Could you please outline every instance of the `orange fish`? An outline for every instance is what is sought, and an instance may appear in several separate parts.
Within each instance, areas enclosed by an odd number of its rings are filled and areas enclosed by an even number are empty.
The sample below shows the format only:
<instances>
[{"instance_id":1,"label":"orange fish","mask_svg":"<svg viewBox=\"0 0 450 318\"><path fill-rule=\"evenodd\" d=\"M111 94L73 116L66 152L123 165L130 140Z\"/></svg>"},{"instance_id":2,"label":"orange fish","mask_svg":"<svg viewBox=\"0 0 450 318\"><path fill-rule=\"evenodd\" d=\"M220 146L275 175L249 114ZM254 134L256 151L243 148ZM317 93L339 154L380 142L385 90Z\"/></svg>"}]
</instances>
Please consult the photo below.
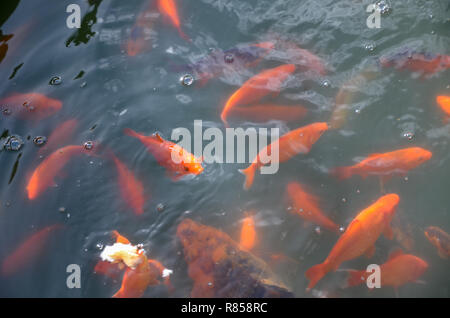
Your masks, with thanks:
<instances>
[{"instance_id":1,"label":"orange fish","mask_svg":"<svg viewBox=\"0 0 450 318\"><path fill-rule=\"evenodd\" d=\"M126 202L132 209L136 215L140 215L144 213L144 207L145 201L144 192L144 188L142 184L125 165L115 155L111 154L113 160L116 166L118 174L118 180L122 197Z\"/></svg>"},{"instance_id":2,"label":"orange fish","mask_svg":"<svg viewBox=\"0 0 450 318\"><path fill-rule=\"evenodd\" d=\"M313 71L319 75L326 75L327 72L325 64L322 59L317 56L309 51L305 49L300 48L297 44L284 40L278 39L277 43L280 49L286 54L289 61L294 64L304 69Z\"/></svg>"},{"instance_id":3,"label":"orange fish","mask_svg":"<svg viewBox=\"0 0 450 318\"><path fill-rule=\"evenodd\" d=\"M429 151L419 147L412 147L381 154L376 153L371 155L356 165L348 167L340 167L331 171L331 173L340 179L346 179L356 174L364 178L365 178L369 175L378 175L387 178L393 175L403 175L427 161L432 157L432 153Z\"/></svg>"},{"instance_id":4,"label":"orange fish","mask_svg":"<svg viewBox=\"0 0 450 318\"><path fill-rule=\"evenodd\" d=\"M446 96L442 95L443 96L437 96L436 101L440 107L445 113L447 116L447 122L450 118L450 96Z\"/></svg>"},{"instance_id":5,"label":"orange fish","mask_svg":"<svg viewBox=\"0 0 450 318\"><path fill-rule=\"evenodd\" d=\"M390 254L388 261L380 266L381 286L382 287L390 286L396 289L410 282L416 282L419 277L427 270L428 265L425 261L418 257L410 254L405 254L400 249ZM350 275L348 279L348 286L356 286L365 283L372 273L365 270L359 271L350 271Z\"/></svg>"},{"instance_id":6,"label":"orange fish","mask_svg":"<svg viewBox=\"0 0 450 318\"><path fill-rule=\"evenodd\" d=\"M11 113L11 115L16 116L21 119L41 120L50 116L54 114L59 111L62 107L62 102L59 100L50 98L46 96L39 93L29 93L27 94L13 94L5 98L0 100L0 104L3 110L8 109Z\"/></svg>"},{"instance_id":7,"label":"orange fish","mask_svg":"<svg viewBox=\"0 0 450 318\"><path fill-rule=\"evenodd\" d=\"M41 148L38 153L38 155L42 155L49 151L53 151L64 144L71 139L78 125L78 121L75 119L70 119L57 126L48 138L47 142Z\"/></svg>"},{"instance_id":8,"label":"orange fish","mask_svg":"<svg viewBox=\"0 0 450 318\"><path fill-rule=\"evenodd\" d=\"M240 245L243 250L248 251L249 251L254 248L256 242L256 238L255 223L252 215L249 215L243 219L242 224L240 239Z\"/></svg>"},{"instance_id":9,"label":"orange fish","mask_svg":"<svg viewBox=\"0 0 450 318\"><path fill-rule=\"evenodd\" d=\"M248 190L252 186L254 178L255 172L265 165L269 164L269 159L265 158L271 153L272 148L278 149L279 153L278 163L287 161L298 154L307 154L311 149L314 144L328 128L327 124L323 122L319 122L296 129L287 133L261 150L248 168L239 171L245 175L246 179L244 185L244 189Z\"/></svg>"},{"instance_id":10,"label":"orange fish","mask_svg":"<svg viewBox=\"0 0 450 318\"><path fill-rule=\"evenodd\" d=\"M192 174L197 175L201 173L204 169L201 164L201 160L178 145L172 142L164 140L158 133L151 136L144 136L128 128L123 131L127 135L137 138L146 146L148 151L153 154L159 164L167 169L169 176L175 181L186 175Z\"/></svg>"},{"instance_id":11,"label":"orange fish","mask_svg":"<svg viewBox=\"0 0 450 318\"><path fill-rule=\"evenodd\" d=\"M266 70L256 75L245 82L228 100L221 114L221 118L225 125L228 125L227 120L227 116L231 109L238 105L246 105L257 101L270 94L277 95L279 92L283 83L288 77L292 73L295 71L296 67L292 64L288 64Z\"/></svg>"},{"instance_id":12,"label":"orange fish","mask_svg":"<svg viewBox=\"0 0 450 318\"><path fill-rule=\"evenodd\" d=\"M182 31L179 17L178 12L175 1L173 0L158 0L158 8L161 14L162 14L169 18L171 22L177 29L179 33L182 38L188 41L190 41L189 37Z\"/></svg>"},{"instance_id":13,"label":"orange fish","mask_svg":"<svg viewBox=\"0 0 450 318\"><path fill-rule=\"evenodd\" d=\"M26 188L29 200L34 200L39 196L49 187L56 183L54 180L56 176L61 174L62 170L73 156L85 153L89 155L89 151L82 146L70 145L59 149L54 152L42 161L34 171L30 179Z\"/></svg>"},{"instance_id":14,"label":"orange fish","mask_svg":"<svg viewBox=\"0 0 450 318\"><path fill-rule=\"evenodd\" d=\"M150 40L148 34L150 33L153 22L153 18L149 9L139 14L134 25L131 30L130 35L125 44L125 49L128 56L135 56L140 54L146 51L150 48Z\"/></svg>"},{"instance_id":15,"label":"orange fish","mask_svg":"<svg viewBox=\"0 0 450 318\"><path fill-rule=\"evenodd\" d=\"M288 122L295 121L303 118L307 113L307 109L301 105L295 106L284 105L268 104L262 104L258 105L254 105L245 107L235 106L230 112L228 116L231 117L237 117L243 119L250 120L256 122L265 122L271 120L280 120Z\"/></svg>"},{"instance_id":16,"label":"orange fish","mask_svg":"<svg viewBox=\"0 0 450 318\"><path fill-rule=\"evenodd\" d=\"M64 225L56 224L44 228L31 236L18 246L18 248L3 261L2 268L2 275L11 275L23 270L26 266L35 261L44 253L48 242L52 234L57 230L62 229Z\"/></svg>"},{"instance_id":17,"label":"orange fish","mask_svg":"<svg viewBox=\"0 0 450 318\"><path fill-rule=\"evenodd\" d=\"M305 190L303 186L298 183L292 182L287 185L287 193L290 199L293 203L293 212L303 218L304 220L312 222L320 226L322 226L334 232L339 233L339 226L336 224L325 215L320 208L319 203L319 198L309 193Z\"/></svg>"},{"instance_id":18,"label":"orange fish","mask_svg":"<svg viewBox=\"0 0 450 318\"><path fill-rule=\"evenodd\" d=\"M330 271L336 271L343 262L354 259L365 253L370 258L375 252L374 244L382 233L389 239L393 239L393 234L390 225L400 199L397 194L388 194L380 198L370 206L359 213L349 225L345 232L341 235L328 256L323 263L314 266L307 270L305 274L310 281L308 286L308 290L312 288Z\"/></svg>"},{"instance_id":19,"label":"orange fish","mask_svg":"<svg viewBox=\"0 0 450 318\"><path fill-rule=\"evenodd\" d=\"M427 53L420 53L409 50L395 54L391 56L385 57L380 58L380 64L384 67L393 67L397 69L402 70L406 69L415 72L419 72L425 75L430 75L450 68L450 56L437 54Z\"/></svg>"},{"instance_id":20,"label":"orange fish","mask_svg":"<svg viewBox=\"0 0 450 318\"><path fill-rule=\"evenodd\" d=\"M444 259L446 259L450 257L450 235L440 228L435 226L430 226L425 229L425 235L428 240L437 248L439 256Z\"/></svg>"}]
</instances>

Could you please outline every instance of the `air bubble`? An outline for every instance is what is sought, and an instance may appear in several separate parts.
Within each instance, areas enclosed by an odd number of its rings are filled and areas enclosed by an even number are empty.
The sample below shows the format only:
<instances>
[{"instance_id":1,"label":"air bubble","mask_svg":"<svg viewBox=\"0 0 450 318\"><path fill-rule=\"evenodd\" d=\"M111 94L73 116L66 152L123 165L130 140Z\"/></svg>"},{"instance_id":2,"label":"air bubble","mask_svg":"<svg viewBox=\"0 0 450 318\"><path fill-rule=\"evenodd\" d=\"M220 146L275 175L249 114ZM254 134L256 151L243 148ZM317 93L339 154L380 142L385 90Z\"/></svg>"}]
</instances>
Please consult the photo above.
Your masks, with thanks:
<instances>
[{"instance_id":1,"label":"air bubble","mask_svg":"<svg viewBox=\"0 0 450 318\"><path fill-rule=\"evenodd\" d=\"M234 58L233 54L229 53L227 53L226 55L225 53L224 59L225 63L226 63L230 64L234 62Z\"/></svg>"},{"instance_id":2,"label":"air bubble","mask_svg":"<svg viewBox=\"0 0 450 318\"><path fill-rule=\"evenodd\" d=\"M49 85L60 85L62 82L62 78L59 76L55 76L51 78L49 82Z\"/></svg>"},{"instance_id":3,"label":"air bubble","mask_svg":"<svg viewBox=\"0 0 450 318\"><path fill-rule=\"evenodd\" d=\"M94 146L92 141L86 141L83 146L85 146L83 147L87 150L92 150Z\"/></svg>"},{"instance_id":4,"label":"air bubble","mask_svg":"<svg viewBox=\"0 0 450 318\"><path fill-rule=\"evenodd\" d=\"M321 233L321 229L318 225L317 228L316 226L314 230L316 234L320 235Z\"/></svg>"},{"instance_id":5,"label":"air bubble","mask_svg":"<svg viewBox=\"0 0 450 318\"><path fill-rule=\"evenodd\" d=\"M38 146L42 146L47 142L47 138L44 136L38 136L33 139L33 143Z\"/></svg>"},{"instance_id":6,"label":"air bubble","mask_svg":"<svg viewBox=\"0 0 450 318\"><path fill-rule=\"evenodd\" d=\"M330 83L328 80L323 80L321 84L321 86L326 87L326 88L330 87L331 84Z\"/></svg>"},{"instance_id":7,"label":"air bubble","mask_svg":"<svg viewBox=\"0 0 450 318\"><path fill-rule=\"evenodd\" d=\"M408 140L412 140L414 137L414 133L410 132L407 132L403 134L403 137L407 138Z\"/></svg>"},{"instance_id":8,"label":"air bubble","mask_svg":"<svg viewBox=\"0 0 450 318\"><path fill-rule=\"evenodd\" d=\"M368 52L373 52L375 49L375 45L371 43L369 43L364 46L365 50L370 51Z\"/></svg>"},{"instance_id":9,"label":"air bubble","mask_svg":"<svg viewBox=\"0 0 450 318\"><path fill-rule=\"evenodd\" d=\"M18 136L12 135L7 138L3 146L5 150L12 151L16 151L20 150L23 144L23 140Z\"/></svg>"},{"instance_id":10,"label":"air bubble","mask_svg":"<svg viewBox=\"0 0 450 318\"><path fill-rule=\"evenodd\" d=\"M392 10L390 6L385 0L380 0L382 1L378 1L375 5L376 10L378 10L382 15L389 14L391 11Z\"/></svg>"},{"instance_id":11,"label":"air bubble","mask_svg":"<svg viewBox=\"0 0 450 318\"><path fill-rule=\"evenodd\" d=\"M183 75L180 79L180 83L184 86L191 86L194 82L194 78L193 76L189 74L187 74Z\"/></svg>"},{"instance_id":12,"label":"air bubble","mask_svg":"<svg viewBox=\"0 0 450 318\"><path fill-rule=\"evenodd\" d=\"M160 203L156 206L157 213L158 212L163 212L165 208L164 204Z\"/></svg>"},{"instance_id":13,"label":"air bubble","mask_svg":"<svg viewBox=\"0 0 450 318\"><path fill-rule=\"evenodd\" d=\"M339 227L339 231L340 233L344 233L345 232L345 228L343 227Z\"/></svg>"}]
</instances>

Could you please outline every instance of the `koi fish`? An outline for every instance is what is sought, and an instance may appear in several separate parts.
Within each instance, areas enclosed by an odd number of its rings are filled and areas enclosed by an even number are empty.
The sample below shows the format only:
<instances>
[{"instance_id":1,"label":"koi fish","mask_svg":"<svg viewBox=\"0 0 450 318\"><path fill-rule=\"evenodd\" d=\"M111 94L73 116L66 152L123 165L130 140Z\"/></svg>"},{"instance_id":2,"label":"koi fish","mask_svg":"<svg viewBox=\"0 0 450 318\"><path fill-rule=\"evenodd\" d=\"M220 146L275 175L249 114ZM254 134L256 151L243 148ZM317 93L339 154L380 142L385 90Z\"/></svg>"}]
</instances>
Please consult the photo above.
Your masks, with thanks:
<instances>
[{"instance_id":1,"label":"koi fish","mask_svg":"<svg viewBox=\"0 0 450 318\"><path fill-rule=\"evenodd\" d=\"M146 51L150 48L150 37L149 35L154 22L154 18L152 12L148 9L143 12L139 14L131 30L130 35L126 42L124 46L128 56L136 56Z\"/></svg>"},{"instance_id":2,"label":"koi fish","mask_svg":"<svg viewBox=\"0 0 450 318\"><path fill-rule=\"evenodd\" d=\"M375 153L370 155L370 156L354 166L336 168L330 172L340 179L346 179L356 174L364 178L365 178L369 175L378 175L387 177L398 174L403 175L427 161L432 157L432 153L429 151L419 147L412 147L381 154Z\"/></svg>"},{"instance_id":3,"label":"koi fish","mask_svg":"<svg viewBox=\"0 0 450 318\"><path fill-rule=\"evenodd\" d=\"M380 266L381 281L380 283L381 287L385 287L390 286L396 289L410 282L416 282L419 277L427 270L428 264L420 258L411 254L404 254L402 250L395 251L389 255L388 261ZM350 274L347 282L348 286L356 286L365 283L372 273L365 270L357 271L353 270L348 273Z\"/></svg>"},{"instance_id":4,"label":"koi fish","mask_svg":"<svg viewBox=\"0 0 450 318\"><path fill-rule=\"evenodd\" d=\"M272 42L260 42L262 43L244 44L224 51L216 49L207 56L186 66L180 65L174 65L170 68L175 71L192 72L199 81L201 86L204 86L210 80L223 74L228 70L232 72L237 72L258 65L263 58L273 49L274 45Z\"/></svg>"},{"instance_id":5,"label":"koi fish","mask_svg":"<svg viewBox=\"0 0 450 318\"><path fill-rule=\"evenodd\" d=\"M322 226L334 232L339 234L339 226L336 224L324 214L320 208L319 203L319 198L309 193L305 190L303 186L296 182L288 183L286 190L288 195L290 199L293 203L293 213L298 215L305 220L312 222L320 226Z\"/></svg>"},{"instance_id":6,"label":"koi fish","mask_svg":"<svg viewBox=\"0 0 450 318\"><path fill-rule=\"evenodd\" d=\"M267 154L271 153L272 148L278 149L279 155L278 162L281 163L287 161L298 154L307 154L316 142L328 128L327 124L323 122L319 122L296 129L287 133L261 150L248 168L238 171L245 175L244 189L247 190L252 186L254 178L255 172L265 165L269 164L270 159Z\"/></svg>"},{"instance_id":7,"label":"koi fish","mask_svg":"<svg viewBox=\"0 0 450 318\"><path fill-rule=\"evenodd\" d=\"M238 105L246 105L257 101L270 94L277 95L279 92L283 83L288 77L289 75L295 71L296 67L292 64L288 64L266 70L256 75L245 82L227 101L221 114L221 118L225 125L228 125L227 120L227 116L231 109Z\"/></svg>"},{"instance_id":8,"label":"koi fish","mask_svg":"<svg viewBox=\"0 0 450 318\"><path fill-rule=\"evenodd\" d=\"M144 136L128 128L123 131L126 135L134 137L141 141L153 155L159 164L167 169L169 176L175 181L186 175L192 174L197 175L201 173L204 169L201 164L201 160L178 145L172 142L164 140L158 133L151 136Z\"/></svg>"},{"instance_id":9,"label":"koi fish","mask_svg":"<svg viewBox=\"0 0 450 318\"><path fill-rule=\"evenodd\" d=\"M182 31L179 17L178 12L175 1L173 0L158 0L158 8L161 14L165 16L170 19L171 23L175 26L178 31L180 36L184 39L188 41L191 41L189 37Z\"/></svg>"},{"instance_id":10,"label":"koi fish","mask_svg":"<svg viewBox=\"0 0 450 318\"><path fill-rule=\"evenodd\" d=\"M23 270L26 266L35 261L44 253L47 245L50 239L54 232L58 230L63 228L63 225L57 224L46 227L32 235L23 242L16 248L14 252L4 259L1 270L3 275L11 275Z\"/></svg>"},{"instance_id":11,"label":"koi fish","mask_svg":"<svg viewBox=\"0 0 450 318\"><path fill-rule=\"evenodd\" d=\"M111 246L106 246L101 255L102 260L114 263L123 263L126 267L125 272L120 289L112 296L115 298L137 298L142 297L146 290L149 286L159 284L159 278L164 278L166 282L168 282L168 278L172 273L172 271L166 268L160 263L154 260L148 260L144 250L130 244L120 243L116 243Z\"/></svg>"},{"instance_id":12,"label":"koi fish","mask_svg":"<svg viewBox=\"0 0 450 318\"><path fill-rule=\"evenodd\" d=\"M380 58L380 64L384 67L392 67L396 69L403 70L409 70L409 71L422 73L424 75L429 75L448 69L450 66L450 56L446 55L435 54L429 53L419 53L408 50L407 51L395 54L391 56L385 57Z\"/></svg>"},{"instance_id":13,"label":"koi fish","mask_svg":"<svg viewBox=\"0 0 450 318\"><path fill-rule=\"evenodd\" d=\"M89 154L89 150L87 150L82 146L74 145L70 145L59 149L54 152L42 161L34 171L28 183L26 188L29 200L34 200L39 196L49 187L55 184L54 180L56 176L61 174L62 170L73 156L83 154Z\"/></svg>"},{"instance_id":14,"label":"koi fish","mask_svg":"<svg viewBox=\"0 0 450 318\"><path fill-rule=\"evenodd\" d=\"M39 93L29 93L27 94L13 94L7 97L0 100L0 104L2 108L11 111L11 114L21 119L41 120L50 116L54 114L59 111L62 107L62 102L59 100L50 98L46 96Z\"/></svg>"},{"instance_id":15,"label":"koi fish","mask_svg":"<svg viewBox=\"0 0 450 318\"><path fill-rule=\"evenodd\" d=\"M440 228L435 226L430 226L425 229L425 233L424 231L426 237L430 242L432 244L437 248L439 256L444 259L446 259L450 257L450 235Z\"/></svg>"},{"instance_id":16,"label":"koi fish","mask_svg":"<svg viewBox=\"0 0 450 318\"><path fill-rule=\"evenodd\" d=\"M248 251L249 251L254 248L256 242L256 238L255 223L252 215L249 215L243 219L242 224L240 239L240 245L243 250Z\"/></svg>"},{"instance_id":17,"label":"koi fish","mask_svg":"<svg viewBox=\"0 0 450 318\"><path fill-rule=\"evenodd\" d=\"M44 144L38 152L38 155L42 155L49 151L54 151L57 147L61 146L65 143L70 140L74 133L78 125L78 121L75 119L70 119L57 126L48 138L47 142Z\"/></svg>"},{"instance_id":18,"label":"koi fish","mask_svg":"<svg viewBox=\"0 0 450 318\"><path fill-rule=\"evenodd\" d=\"M393 234L390 225L400 199L397 194L388 194L380 198L374 203L359 213L349 225L345 232L341 235L328 256L323 263L314 266L307 270L305 274L310 281L307 290L313 288L329 271L336 271L343 262L354 259L365 253L370 258L375 252L374 244L382 233L389 239L393 239Z\"/></svg>"},{"instance_id":19,"label":"koi fish","mask_svg":"<svg viewBox=\"0 0 450 318\"><path fill-rule=\"evenodd\" d=\"M235 106L230 112L228 116L231 117L237 117L241 119L247 119L256 122L265 122L271 120L280 120L288 122L295 121L303 118L308 112L306 108L300 105L294 106L283 105L267 104L262 104L258 105L255 105L244 107Z\"/></svg>"},{"instance_id":20,"label":"koi fish","mask_svg":"<svg viewBox=\"0 0 450 318\"><path fill-rule=\"evenodd\" d=\"M445 113L447 117L447 122L450 118L450 96L437 96L436 101L440 107Z\"/></svg>"},{"instance_id":21,"label":"koi fish","mask_svg":"<svg viewBox=\"0 0 450 318\"><path fill-rule=\"evenodd\" d=\"M120 188L121 195L129 207L131 207L136 215L142 215L144 212L145 197L144 196L144 188L142 184L125 165L115 155L111 154L111 156L116 166L118 174L118 181Z\"/></svg>"}]
</instances>

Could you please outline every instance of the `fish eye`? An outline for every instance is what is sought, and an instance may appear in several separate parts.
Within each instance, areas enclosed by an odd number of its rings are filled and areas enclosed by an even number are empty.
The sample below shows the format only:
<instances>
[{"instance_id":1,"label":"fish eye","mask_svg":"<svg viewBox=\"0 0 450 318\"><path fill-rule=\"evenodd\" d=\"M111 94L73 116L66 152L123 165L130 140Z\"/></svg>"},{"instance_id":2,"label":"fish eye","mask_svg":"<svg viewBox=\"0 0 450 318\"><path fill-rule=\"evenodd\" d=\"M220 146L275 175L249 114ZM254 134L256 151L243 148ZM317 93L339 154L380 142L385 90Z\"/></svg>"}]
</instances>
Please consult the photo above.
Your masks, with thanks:
<instances>
[{"instance_id":1,"label":"fish eye","mask_svg":"<svg viewBox=\"0 0 450 318\"><path fill-rule=\"evenodd\" d=\"M189 171L189 167L185 166L184 165L184 170L187 171Z\"/></svg>"}]
</instances>

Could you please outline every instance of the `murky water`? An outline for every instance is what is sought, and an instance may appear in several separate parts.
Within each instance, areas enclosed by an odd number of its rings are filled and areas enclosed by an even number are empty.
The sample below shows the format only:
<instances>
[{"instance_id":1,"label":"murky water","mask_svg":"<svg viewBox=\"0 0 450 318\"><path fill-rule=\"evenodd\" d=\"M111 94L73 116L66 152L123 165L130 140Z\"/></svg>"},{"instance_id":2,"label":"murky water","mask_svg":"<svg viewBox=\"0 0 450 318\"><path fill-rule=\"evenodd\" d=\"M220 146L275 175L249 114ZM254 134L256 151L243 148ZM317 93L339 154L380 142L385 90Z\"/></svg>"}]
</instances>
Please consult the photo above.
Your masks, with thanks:
<instances>
[{"instance_id":1,"label":"murky water","mask_svg":"<svg viewBox=\"0 0 450 318\"><path fill-rule=\"evenodd\" d=\"M177 0L182 29L192 41L186 41L159 13L153 1L121 1L117 0L77 1L23 0L2 2L0 26L3 35L13 34L0 67L0 97L4 98L14 93L40 93L63 102L61 110L43 120L20 120L4 111L0 116L2 144L11 136L19 136L0 155L0 259L4 259L31 234L51 224L64 224L64 231L53 232L42 253L28 266L13 274L0 277L0 296L51 297L110 297L120 288L120 282L93 273L102 245L111 244L110 231L117 230L136 244L143 243L149 257L160 261L174 271L171 282L176 289L171 293L163 286L149 286L144 297L189 297L192 287L181 245L175 234L178 223L187 217L222 230L237 240L245 210L254 210L258 242L254 253L266 260L273 254L284 254L296 262L277 262L272 268L298 297L324 296L341 297L395 297L394 289L388 287L369 292L366 287L341 288L345 272L329 273L310 294L304 292L308 282L304 274L308 268L323 261L337 240L337 235L309 224L287 211L284 188L291 181L307 184L321 200L325 214L345 228L357 213L381 196L378 178L338 180L328 174L328 170L337 166L350 165L372 153L381 153L410 146L423 147L433 152L433 158L404 176L386 182L385 191L398 193L401 200L394 223L414 242L409 251L429 263L428 271L419 279L426 284L411 283L399 289L400 297L450 297L449 261L440 258L423 233L426 226L435 225L450 233L449 154L450 129L435 101L436 95L450 95L450 71L438 72L429 77L418 77L410 72L380 67L377 58L409 50L439 54L450 54L448 1L386 1L393 10L381 15L381 29L369 29L366 25L368 1L228 0ZM242 127L279 127L282 133L313 122L329 121L335 108L337 94L344 85L352 86L343 99L351 105L342 128L325 132L309 154L297 156L281 165L277 175L256 175L254 186L248 192L242 189L244 178L238 171L248 164L205 164L203 174L173 182L140 142L124 134L122 129L130 128L148 135L158 132L168 140L174 127L186 127L193 132L194 120L202 120L204 128L215 127L224 130L220 115L227 98L249 78L262 70L291 62L283 50L272 50L254 67L228 68L201 86L197 78L192 85L181 85L179 78L186 74L196 75L187 65L194 65L212 53L278 38L293 42L324 60L329 71L324 76L311 76L300 70L290 77L276 101L282 104L302 104L309 110L306 118L292 122L272 121L261 124L243 122ZM48 137L58 125L71 118L79 121L71 138L65 144L83 145L87 141L111 149L142 182L147 200L143 214L137 217L121 198L115 165L103 157L82 155L71 161L55 184L34 200L28 200L26 188L30 175L47 154L39 158L40 137ZM361 257L341 265L343 269L364 269L369 263L382 264L401 242L380 237L373 260ZM66 8L69 3L79 3L83 18L81 30L68 29ZM81 265L81 289L69 289L66 285L68 264ZM134 36L145 39L137 54L129 54L126 41ZM134 35L133 27L140 15L145 17L144 35ZM374 70L374 76L364 76L367 69Z\"/></svg>"}]
</instances>

